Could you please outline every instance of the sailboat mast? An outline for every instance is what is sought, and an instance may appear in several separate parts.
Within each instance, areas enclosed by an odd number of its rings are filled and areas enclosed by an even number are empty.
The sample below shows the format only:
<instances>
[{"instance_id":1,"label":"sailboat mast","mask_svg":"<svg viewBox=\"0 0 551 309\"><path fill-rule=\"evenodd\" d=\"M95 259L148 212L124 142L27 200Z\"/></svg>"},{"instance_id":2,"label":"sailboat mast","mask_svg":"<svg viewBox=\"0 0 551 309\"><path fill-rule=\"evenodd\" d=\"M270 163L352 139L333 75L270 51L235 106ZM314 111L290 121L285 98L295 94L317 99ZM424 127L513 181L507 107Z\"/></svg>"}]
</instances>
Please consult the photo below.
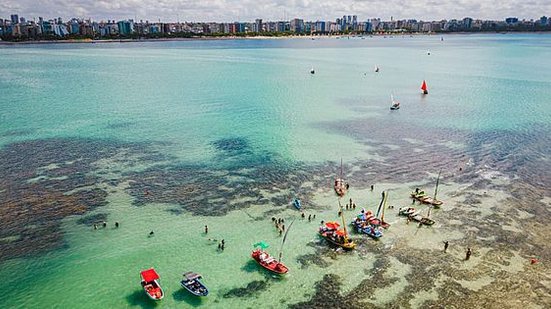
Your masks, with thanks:
<instances>
[{"instance_id":1,"label":"sailboat mast","mask_svg":"<svg viewBox=\"0 0 551 309\"><path fill-rule=\"evenodd\" d=\"M342 222L343 228L346 236L347 235L348 235L346 227L346 225L344 217L344 213L343 208L340 202L340 197L339 200L339 205L340 211Z\"/></svg>"},{"instance_id":2,"label":"sailboat mast","mask_svg":"<svg viewBox=\"0 0 551 309\"><path fill-rule=\"evenodd\" d=\"M340 177L342 181L343 178L343 168L342 157L341 159L340 172Z\"/></svg>"},{"instance_id":3,"label":"sailboat mast","mask_svg":"<svg viewBox=\"0 0 551 309\"><path fill-rule=\"evenodd\" d=\"M377 218L379 218L379 215L381 211L382 206L384 202L385 194L384 190L382 193L382 198L379 205L376 215Z\"/></svg>"},{"instance_id":4,"label":"sailboat mast","mask_svg":"<svg viewBox=\"0 0 551 309\"><path fill-rule=\"evenodd\" d=\"M282 256L282 252L283 246L287 238L288 233L291 227L295 221L296 220L293 220L287 229L284 235L280 249L279 253L279 257L278 262L281 262Z\"/></svg>"},{"instance_id":5,"label":"sailboat mast","mask_svg":"<svg viewBox=\"0 0 551 309\"><path fill-rule=\"evenodd\" d=\"M384 220L384 214L386 206L386 202L388 197L388 193L385 193L385 191L383 191L383 200L384 200L382 212L381 217L381 224Z\"/></svg>"},{"instance_id":6,"label":"sailboat mast","mask_svg":"<svg viewBox=\"0 0 551 309\"><path fill-rule=\"evenodd\" d=\"M433 198L436 202L437 200L437 193L439 182L440 177L441 173L441 170L440 170L438 175L436 183L434 196Z\"/></svg>"}]
</instances>

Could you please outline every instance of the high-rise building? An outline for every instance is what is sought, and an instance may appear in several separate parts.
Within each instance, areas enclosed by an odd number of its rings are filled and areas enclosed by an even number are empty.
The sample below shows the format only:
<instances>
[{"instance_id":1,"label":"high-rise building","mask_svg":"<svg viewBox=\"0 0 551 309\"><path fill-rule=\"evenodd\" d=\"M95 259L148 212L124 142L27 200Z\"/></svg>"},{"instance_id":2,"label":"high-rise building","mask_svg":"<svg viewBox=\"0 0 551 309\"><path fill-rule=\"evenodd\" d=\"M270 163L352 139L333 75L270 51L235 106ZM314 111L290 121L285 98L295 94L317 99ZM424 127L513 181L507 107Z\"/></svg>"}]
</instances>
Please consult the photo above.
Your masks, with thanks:
<instances>
[{"instance_id":1,"label":"high-rise building","mask_svg":"<svg viewBox=\"0 0 551 309\"><path fill-rule=\"evenodd\" d=\"M293 32L300 33L304 32L304 23L303 19L299 19L295 18L296 19L291 20L290 25L290 31Z\"/></svg>"},{"instance_id":2,"label":"high-rise building","mask_svg":"<svg viewBox=\"0 0 551 309\"><path fill-rule=\"evenodd\" d=\"M513 24L519 23L518 22L518 18L514 17L509 17L505 19L505 22L510 25Z\"/></svg>"},{"instance_id":3,"label":"high-rise building","mask_svg":"<svg viewBox=\"0 0 551 309\"><path fill-rule=\"evenodd\" d=\"M134 25L133 21L127 20L123 21L120 21L117 23L120 35L129 35L133 33L134 31ZM160 33L160 28L159 31Z\"/></svg>"},{"instance_id":4,"label":"high-rise building","mask_svg":"<svg viewBox=\"0 0 551 309\"><path fill-rule=\"evenodd\" d=\"M256 19L255 22L255 27L254 31L257 32L261 32L263 31L262 26L262 19Z\"/></svg>"},{"instance_id":5,"label":"high-rise building","mask_svg":"<svg viewBox=\"0 0 551 309\"><path fill-rule=\"evenodd\" d=\"M467 17L463 19L463 27L468 30L472 28L472 25L473 19L469 17Z\"/></svg>"},{"instance_id":6,"label":"high-rise building","mask_svg":"<svg viewBox=\"0 0 551 309\"><path fill-rule=\"evenodd\" d=\"M11 23L12 25L20 23L19 22L19 16L16 14L12 14L11 17Z\"/></svg>"}]
</instances>

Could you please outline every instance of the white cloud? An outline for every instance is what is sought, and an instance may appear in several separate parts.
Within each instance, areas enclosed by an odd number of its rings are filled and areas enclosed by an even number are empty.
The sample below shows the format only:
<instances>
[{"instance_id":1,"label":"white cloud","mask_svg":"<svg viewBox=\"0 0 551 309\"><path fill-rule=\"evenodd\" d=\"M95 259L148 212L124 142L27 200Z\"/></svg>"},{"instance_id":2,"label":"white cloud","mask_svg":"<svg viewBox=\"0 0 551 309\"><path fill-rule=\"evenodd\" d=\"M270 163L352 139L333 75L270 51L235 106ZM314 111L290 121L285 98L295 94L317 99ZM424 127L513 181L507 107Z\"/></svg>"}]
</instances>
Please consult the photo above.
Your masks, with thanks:
<instances>
[{"instance_id":1,"label":"white cloud","mask_svg":"<svg viewBox=\"0 0 551 309\"><path fill-rule=\"evenodd\" d=\"M7 15L0 18L9 18L9 14L16 14L29 18L42 16L46 18L62 17L66 19L72 17L92 18L96 20L134 18L141 19L171 21L237 21L251 21L258 17L267 20L279 20L285 17L289 19L297 17L309 20L332 20L343 15L357 15L360 20L377 17L387 20L392 16L398 19L411 18L427 20L433 20L469 17L487 19L502 19L509 16L516 16L520 18L537 18L542 15L551 15L551 0L533 0L524 2L513 0L436 0L329 0L322 1L316 0L198 0L128 0L121 1L105 0L96 1L92 0L3 0L0 4L0 12Z\"/></svg>"}]
</instances>

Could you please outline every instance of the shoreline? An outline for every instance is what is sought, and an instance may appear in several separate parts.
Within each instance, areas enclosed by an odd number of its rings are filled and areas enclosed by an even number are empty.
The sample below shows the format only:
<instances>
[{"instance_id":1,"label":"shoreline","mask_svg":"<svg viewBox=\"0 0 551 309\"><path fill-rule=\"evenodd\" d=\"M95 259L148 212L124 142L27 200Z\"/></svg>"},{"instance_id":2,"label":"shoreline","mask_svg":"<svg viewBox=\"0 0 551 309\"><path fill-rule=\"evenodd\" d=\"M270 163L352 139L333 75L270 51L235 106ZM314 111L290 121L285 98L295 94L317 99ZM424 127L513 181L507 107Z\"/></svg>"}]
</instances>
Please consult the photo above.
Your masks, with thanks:
<instances>
[{"instance_id":1,"label":"shoreline","mask_svg":"<svg viewBox=\"0 0 551 309\"><path fill-rule=\"evenodd\" d=\"M551 34L551 32L545 32L526 31L522 32L461 32L439 33L401 33L391 34L387 33L381 34L379 33L365 34L308 35L263 36L201 36L185 38L176 37L172 38L155 38L133 39L84 39L40 40L18 41L6 41L0 40L0 46L44 44L85 44L108 43L124 43L147 42L161 42L184 41L205 41L228 40L270 40L293 39L316 39L327 38L356 37L393 37L408 36L412 37L419 36L467 35L486 34L500 35L509 34Z\"/></svg>"}]
</instances>

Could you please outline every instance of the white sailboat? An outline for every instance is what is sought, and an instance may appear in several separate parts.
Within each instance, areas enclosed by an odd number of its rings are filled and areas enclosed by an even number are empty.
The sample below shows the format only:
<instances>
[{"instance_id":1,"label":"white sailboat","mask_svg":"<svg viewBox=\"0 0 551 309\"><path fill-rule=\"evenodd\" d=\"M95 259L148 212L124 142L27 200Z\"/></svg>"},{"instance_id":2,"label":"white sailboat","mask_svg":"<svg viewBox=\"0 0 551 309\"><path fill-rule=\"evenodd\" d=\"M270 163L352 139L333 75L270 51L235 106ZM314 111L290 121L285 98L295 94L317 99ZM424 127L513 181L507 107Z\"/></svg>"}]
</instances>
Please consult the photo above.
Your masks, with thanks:
<instances>
[{"instance_id":1,"label":"white sailboat","mask_svg":"<svg viewBox=\"0 0 551 309\"><path fill-rule=\"evenodd\" d=\"M400 108L400 103L394 99L393 95L391 93L391 98L392 104L390 108L392 110L396 110Z\"/></svg>"}]
</instances>

